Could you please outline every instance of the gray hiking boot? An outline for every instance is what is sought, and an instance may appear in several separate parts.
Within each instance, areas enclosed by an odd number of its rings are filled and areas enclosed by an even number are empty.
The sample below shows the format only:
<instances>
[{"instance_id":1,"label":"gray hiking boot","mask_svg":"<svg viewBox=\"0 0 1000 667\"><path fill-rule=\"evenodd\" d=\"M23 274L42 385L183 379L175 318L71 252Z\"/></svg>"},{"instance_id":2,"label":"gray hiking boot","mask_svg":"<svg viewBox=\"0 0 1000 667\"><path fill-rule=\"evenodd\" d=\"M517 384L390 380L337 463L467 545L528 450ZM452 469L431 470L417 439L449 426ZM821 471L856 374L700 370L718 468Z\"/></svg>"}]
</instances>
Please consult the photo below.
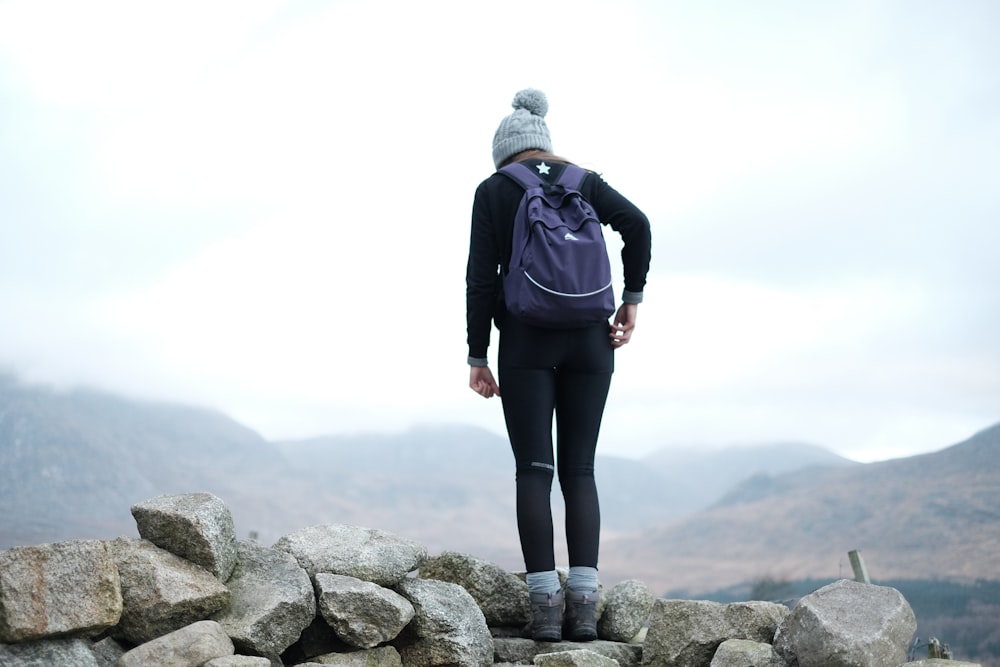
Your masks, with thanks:
<instances>
[{"instance_id":1,"label":"gray hiking boot","mask_svg":"<svg viewBox=\"0 0 1000 667\"><path fill-rule=\"evenodd\" d=\"M600 599L599 591L585 592L577 592L571 589L566 589L566 607L564 619L564 630L567 641L584 642L592 641L597 639L597 605Z\"/></svg>"},{"instance_id":2,"label":"gray hiking boot","mask_svg":"<svg viewBox=\"0 0 1000 667\"><path fill-rule=\"evenodd\" d=\"M525 628L525 636L537 641L559 642L562 638L564 596L561 590L554 593L529 593L531 610L531 620Z\"/></svg>"}]
</instances>

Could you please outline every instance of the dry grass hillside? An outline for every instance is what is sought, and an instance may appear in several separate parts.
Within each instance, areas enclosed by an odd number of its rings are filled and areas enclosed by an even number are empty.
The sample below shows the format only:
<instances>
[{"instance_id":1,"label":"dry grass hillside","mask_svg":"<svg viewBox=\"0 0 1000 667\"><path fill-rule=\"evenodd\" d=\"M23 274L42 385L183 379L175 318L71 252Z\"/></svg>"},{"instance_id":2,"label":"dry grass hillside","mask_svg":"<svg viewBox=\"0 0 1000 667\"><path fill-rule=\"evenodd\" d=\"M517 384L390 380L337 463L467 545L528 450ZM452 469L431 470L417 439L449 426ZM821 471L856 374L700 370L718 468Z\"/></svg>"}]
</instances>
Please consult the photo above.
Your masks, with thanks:
<instances>
[{"instance_id":1,"label":"dry grass hillside","mask_svg":"<svg viewBox=\"0 0 1000 667\"><path fill-rule=\"evenodd\" d=\"M1000 579L1000 430L996 425L957 445L935 453L843 469L830 469L750 479L712 508L681 520L605 544L602 570L611 578L635 576L661 591L684 589L704 591L766 577L793 579L852 576L847 554L851 549L861 550L873 579Z\"/></svg>"}]
</instances>

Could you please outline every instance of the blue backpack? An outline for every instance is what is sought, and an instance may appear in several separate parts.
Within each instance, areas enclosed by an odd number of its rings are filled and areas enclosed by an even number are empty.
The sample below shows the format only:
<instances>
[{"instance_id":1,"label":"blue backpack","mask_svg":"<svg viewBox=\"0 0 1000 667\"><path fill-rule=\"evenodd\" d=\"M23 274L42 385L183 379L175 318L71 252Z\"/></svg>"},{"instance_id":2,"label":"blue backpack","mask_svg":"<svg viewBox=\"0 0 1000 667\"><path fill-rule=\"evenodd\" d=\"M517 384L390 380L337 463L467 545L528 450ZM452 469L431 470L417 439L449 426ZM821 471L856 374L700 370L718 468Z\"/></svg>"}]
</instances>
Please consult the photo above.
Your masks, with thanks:
<instances>
[{"instance_id":1,"label":"blue backpack","mask_svg":"<svg viewBox=\"0 0 1000 667\"><path fill-rule=\"evenodd\" d=\"M506 307L511 314L528 324L553 328L576 328L606 322L615 309L610 263L600 223L594 210L578 190L588 172L574 165L566 164L555 183L545 181L532 169L521 163L513 163L499 170L523 187L525 191L514 219L511 261L503 279Z\"/></svg>"}]
</instances>

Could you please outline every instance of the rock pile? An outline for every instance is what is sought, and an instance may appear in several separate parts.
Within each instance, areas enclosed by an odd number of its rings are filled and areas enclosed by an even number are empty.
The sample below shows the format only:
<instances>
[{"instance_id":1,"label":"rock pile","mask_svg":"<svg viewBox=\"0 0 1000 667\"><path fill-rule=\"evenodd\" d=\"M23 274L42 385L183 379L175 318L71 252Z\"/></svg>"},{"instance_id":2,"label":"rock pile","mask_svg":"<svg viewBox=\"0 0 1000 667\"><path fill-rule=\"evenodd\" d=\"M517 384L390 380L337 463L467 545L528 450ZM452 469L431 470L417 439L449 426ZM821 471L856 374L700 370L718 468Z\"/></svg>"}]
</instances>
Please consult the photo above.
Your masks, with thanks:
<instances>
[{"instance_id":1,"label":"rock pile","mask_svg":"<svg viewBox=\"0 0 1000 667\"><path fill-rule=\"evenodd\" d=\"M271 547L236 540L232 518L223 501L208 493L157 497L132 507L141 539L91 540L12 548L0 554L0 666L19 667L30 665L212 667L323 665L407 667L516 665L567 666L771 666L902 665L916 624L910 607L896 590L842 580L803 598L793 609L767 601L725 604L701 601L656 599L641 581L624 581L603 592L598 641L585 644L535 642L519 636L529 616L527 588L521 577L472 556L448 552L432 557L417 543L383 531L346 525L311 526L283 537Z\"/></svg>"}]
</instances>

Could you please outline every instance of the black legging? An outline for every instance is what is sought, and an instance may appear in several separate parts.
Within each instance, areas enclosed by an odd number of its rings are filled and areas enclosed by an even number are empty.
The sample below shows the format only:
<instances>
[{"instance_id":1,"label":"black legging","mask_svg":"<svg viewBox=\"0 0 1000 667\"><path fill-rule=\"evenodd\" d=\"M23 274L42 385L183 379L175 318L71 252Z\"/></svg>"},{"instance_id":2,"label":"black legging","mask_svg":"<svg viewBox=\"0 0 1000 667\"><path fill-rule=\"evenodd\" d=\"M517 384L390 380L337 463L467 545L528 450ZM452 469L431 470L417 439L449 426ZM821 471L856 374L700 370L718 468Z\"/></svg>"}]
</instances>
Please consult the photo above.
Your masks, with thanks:
<instances>
[{"instance_id":1,"label":"black legging","mask_svg":"<svg viewBox=\"0 0 1000 667\"><path fill-rule=\"evenodd\" d=\"M527 573L554 570L553 527L550 499L553 474L557 469L565 506L567 546L570 566L597 567L600 529L600 510L594 475L594 460L599 431L614 366L614 353L605 324L579 329L544 329L526 325L508 316L500 334L498 369L505 420L516 463L516 500L518 529ZM556 464L553 459L552 433L553 413L557 419Z\"/></svg>"}]
</instances>

